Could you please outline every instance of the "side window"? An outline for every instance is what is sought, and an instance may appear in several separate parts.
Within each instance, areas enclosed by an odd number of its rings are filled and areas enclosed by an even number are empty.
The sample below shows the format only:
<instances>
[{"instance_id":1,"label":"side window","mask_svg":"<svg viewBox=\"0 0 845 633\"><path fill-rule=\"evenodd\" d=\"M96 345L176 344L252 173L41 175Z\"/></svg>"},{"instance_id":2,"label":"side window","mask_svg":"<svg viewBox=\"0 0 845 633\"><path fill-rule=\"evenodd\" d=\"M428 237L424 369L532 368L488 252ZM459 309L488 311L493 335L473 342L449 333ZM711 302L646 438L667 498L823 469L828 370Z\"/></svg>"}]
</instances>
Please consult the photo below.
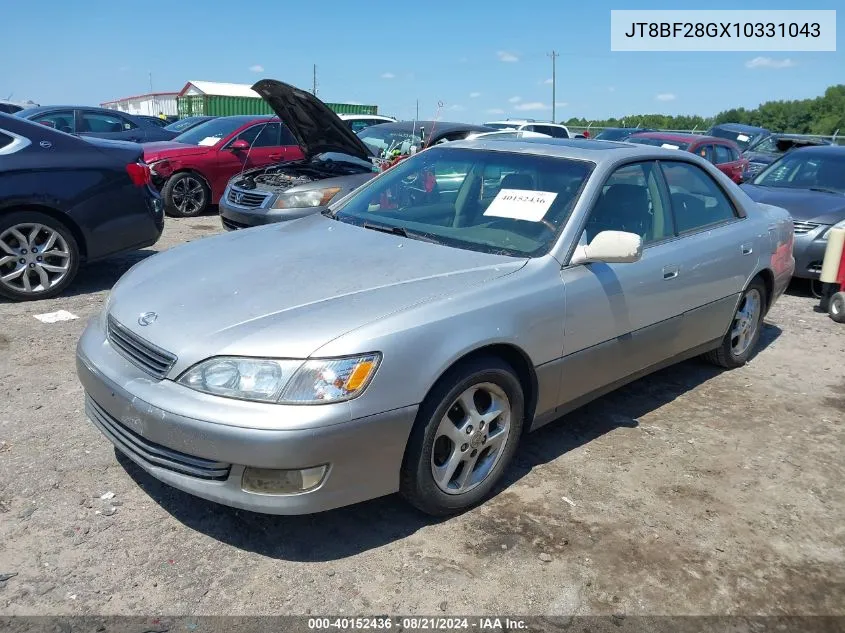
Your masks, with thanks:
<instances>
[{"instance_id":1,"label":"side window","mask_svg":"<svg viewBox=\"0 0 845 633\"><path fill-rule=\"evenodd\" d=\"M353 120L349 122L351 127L352 131L356 133L374 124L368 120Z\"/></svg>"},{"instance_id":2,"label":"side window","mask_svg":"<svg viewBox=\"0 0 845 633\"><path fill-rule=\"evenodd\" d=\"M603 186L602 191L591 213L585 228L586 242L590 241L600 232L610 230L631 232L641 236L645 244L656 242L674 236L674 228L670 211L661 194L657 164L652 161L621 166L608 179Z\"/></svg>"},{"instance_id":3,"label":"side window","mask_svg":"<svg viewBox=\"0 0 845 633\"><path fill-rule=\"evenodd\" d=\"M714 160L713 156L712 145L700 145L695 151L696 154L712 163Z\"/></svg>"},{"instance_id":4,"label":"side window","mask_svg":"<svg viewBox=\"0 0 845 633\"><path fill-rule=\"evenodd\" d=\"M285 125L280 123L279 125L280 129L280 145L285 146L298 146L298 142L290 131Z\"/></svg>"},{"instance_id":5,"label":"side window","mask_svg":"<svg viewBox=\"0 0 845 633\"><path fill-rule=\"evenodd\" d=\"M543 133L556 138L569 138L566 132L566 130L561 127L548 125L550 126L535 126L535 131Z\"/></svg>"},{"instance_id":6,"label":"side window","mask_svg":"<svg viewBox=\"0 0 845 633\"><path fill-rule=\"evenodd\" d=\"M715 164L722 164L732 162L736 160L733 155L733 153L729 147L724 145L714 145L714 160Z\"/></svg>"},{"instance_id":7,"label":"side window","mask_svg":"<svg viewBox=\"0 0 845 633\"><path fill-rule=\"evenodd\" d=\"M12 144L13 139L12 137L0 132L0 150Z\"/></svg>"},{"instance_id":8,"label":"side window","mask_svg":"<svg viewBox=\"0 0 845 633\"><path fill-rule=\"evenodd\" d=\"M74 110L67 110L65 111L56 111L34 117L33 120L37 122L67 133L75 133L74 114Z\"/></svg>"},{"instance_id":9,"label":"side window","mask_svg":"<svg viewBox=\"0 0 845 633\"><path fill-rule=\"evenodd\" d=\"M136 126L120 116L100 113L83 111L82 115L81 132L102 133L114 133L132 129Z\"/></svg>"},{"instance_id":10,"label":"side window","mask_svg":"<svg viewBox=\"0 0 845 633\"><path fill-rule=\"evenodd\" d=\"M664 175L669 188L671 204L678 233L681 234L728 221L737 217L732 204L717 183L699 167L690 163L669 161L661 163Z\"/></svg>"},{"instance_id":11,"label":"side window","mask_svg":"<svg viewBox=\"0 0 845 633\"><path fill-rule=\"evenodd\" d=\"M250 127L239 134L235 140L243 140L249 143L253 147L270 147L279 146L280 124L276 123L269 123L265 124L258 124Z\"/></svg>"}]
</instances>

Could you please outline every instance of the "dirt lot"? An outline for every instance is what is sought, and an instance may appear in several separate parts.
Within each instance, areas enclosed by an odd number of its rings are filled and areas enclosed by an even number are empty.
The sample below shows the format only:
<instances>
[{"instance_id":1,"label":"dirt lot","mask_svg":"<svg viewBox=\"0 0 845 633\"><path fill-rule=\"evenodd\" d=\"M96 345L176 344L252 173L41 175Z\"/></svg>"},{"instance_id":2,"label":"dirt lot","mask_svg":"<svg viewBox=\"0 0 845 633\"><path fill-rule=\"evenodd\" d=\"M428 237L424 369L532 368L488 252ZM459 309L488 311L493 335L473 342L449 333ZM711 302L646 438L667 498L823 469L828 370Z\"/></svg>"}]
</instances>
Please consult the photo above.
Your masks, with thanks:
<instances>
[{"instance_id":1,"label":"dirt lot","mask_svg":"<svg viewBox=\"0 0 845 633\"><path fill-rule=\"evenodd\" d=\"M125 459L117 459L111 445L83 416L83 395L74 373L74 347L86 320L99 310L107 291L121 273L151 251L86 267L67 297L30 304L0 304L0 574L17 574L0 584L0 614L46 614L456 613L582 614L845 614L845 328L813 310L816 302L798 289L783 298L768 317L760 354L744 369L724 374L699 361L688 362L633 384L528 437L498 496L471 512L438 523L420 515L392 497L316 516L269 517L236 511L194 498L158 483ZM217 217L169 221L159 249L219 232ZM32 316L63 308L80 319L45 325Z\"/></svg>"}]
</instances>

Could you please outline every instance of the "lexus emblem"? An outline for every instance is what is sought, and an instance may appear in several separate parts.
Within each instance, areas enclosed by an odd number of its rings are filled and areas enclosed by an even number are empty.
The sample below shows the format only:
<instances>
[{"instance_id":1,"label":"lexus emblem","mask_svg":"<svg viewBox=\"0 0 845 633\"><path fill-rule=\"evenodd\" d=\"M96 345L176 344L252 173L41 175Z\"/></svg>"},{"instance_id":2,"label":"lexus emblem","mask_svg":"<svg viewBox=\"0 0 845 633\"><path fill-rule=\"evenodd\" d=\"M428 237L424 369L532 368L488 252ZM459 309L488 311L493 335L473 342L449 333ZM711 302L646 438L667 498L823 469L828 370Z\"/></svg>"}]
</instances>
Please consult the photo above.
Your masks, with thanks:
<instances>
[{"instance_id":1,"label":"lexus emblem","mask_svg":"<svg viewBox=\"0 0 845 633\"><path fill-rule=\"evenodd\" d=\"M158 315L154 312L147 312L140 315L138 319L139 325L143 326L147 326L153 323L157 320Z\"/></svg>"}]
</instances>

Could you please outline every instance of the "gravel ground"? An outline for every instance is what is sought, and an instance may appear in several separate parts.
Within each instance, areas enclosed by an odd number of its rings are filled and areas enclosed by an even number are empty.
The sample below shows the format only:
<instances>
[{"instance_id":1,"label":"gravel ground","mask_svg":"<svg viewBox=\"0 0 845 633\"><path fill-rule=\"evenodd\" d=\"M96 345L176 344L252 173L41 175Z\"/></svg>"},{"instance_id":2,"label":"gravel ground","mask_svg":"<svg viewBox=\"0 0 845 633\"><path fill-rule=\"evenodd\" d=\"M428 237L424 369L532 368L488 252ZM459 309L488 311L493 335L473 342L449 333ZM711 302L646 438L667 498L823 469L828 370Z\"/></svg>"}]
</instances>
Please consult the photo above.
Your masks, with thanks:
<instances>
[{"instance_id":1,"label":"gravel ground","mask_svg":"<svg viewBox=\"0 0 845 633\"><path fill-rule=\"evenodd\" d=\"M524 443L499 495L468 513L439 522L423 517L394 496L314 516L272 517L228 509L166 487L116 455L111 445L83 416L83 394L74 372L74 347L86 320L100 309L108 289L131 264L159 249L219 232L217 217L169 221L158 247L84 268L67 296L31 304L0 303L0 579L0 608L1 614L315 614L434 613L603 614L845 614L845 431L845 329L814 309L816 302L798 288L782 298L768 317L760 354L744 369L725 373L692 360L643 379L533 434ZM80 319L45 325L32 316L63 309Z\"/></svg>"}]
</instances>

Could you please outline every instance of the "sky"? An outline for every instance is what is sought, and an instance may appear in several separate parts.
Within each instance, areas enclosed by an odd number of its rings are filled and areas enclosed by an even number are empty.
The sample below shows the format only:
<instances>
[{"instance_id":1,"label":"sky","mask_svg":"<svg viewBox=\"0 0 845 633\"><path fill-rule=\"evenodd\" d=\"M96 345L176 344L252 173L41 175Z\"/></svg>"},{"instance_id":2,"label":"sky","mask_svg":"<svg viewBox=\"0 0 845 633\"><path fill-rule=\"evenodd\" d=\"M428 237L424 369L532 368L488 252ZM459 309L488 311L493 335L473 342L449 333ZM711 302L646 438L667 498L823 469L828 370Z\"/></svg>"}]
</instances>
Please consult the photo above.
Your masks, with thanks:
<instances>
[{"instance_id":1,"label":"sky","mask_svg":"<svg viewBox=\"0 0 845 633\"><path fill-rule=\"evenodd\" d=\"M718 53L610 52L610 9L837 9L837 32L845 34L845 9L840 0L803 3L782 0L710 2L647 1L621 3L524 0L518 3L432 0L412 3L273 0L155 4L84 0L71 10L67 0L42 0L38 3L6 2L3 8L4 35L0 42L0 98L49 104L95 104L153 91L178 91L190 80L250 83L262 78L278 79L311 90L313 64L317 66L317 95L325 101L377 104L381 113L412 119L418 99L420 118L479 122L508 117L548 119L552 116L551 50L558 52L555 116L558 121L575 116L593 119L650 113L711 115L731 107L754 107L767 100L808 98L820 95L830 84L845 83L845 45L840 34L836 52L722 52Z\"/></svg>"}]
</instances>

